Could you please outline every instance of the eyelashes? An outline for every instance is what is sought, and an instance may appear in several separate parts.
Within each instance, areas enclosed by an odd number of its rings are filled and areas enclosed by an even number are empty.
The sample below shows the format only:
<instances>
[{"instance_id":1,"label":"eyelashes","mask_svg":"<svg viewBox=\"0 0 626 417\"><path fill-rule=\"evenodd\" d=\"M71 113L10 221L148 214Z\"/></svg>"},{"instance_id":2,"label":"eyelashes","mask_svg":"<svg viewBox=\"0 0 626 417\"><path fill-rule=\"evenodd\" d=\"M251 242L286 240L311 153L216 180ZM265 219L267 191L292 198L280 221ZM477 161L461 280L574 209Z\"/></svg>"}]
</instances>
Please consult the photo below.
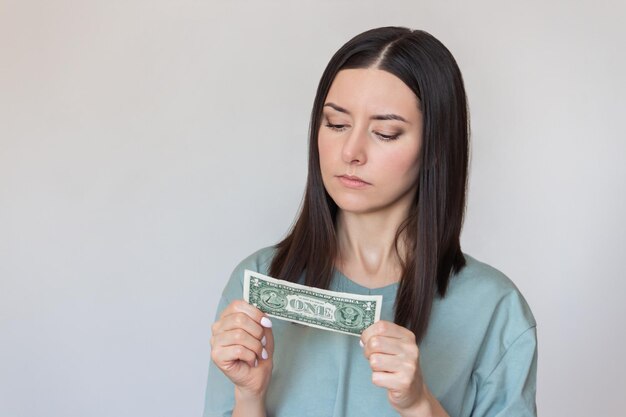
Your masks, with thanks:
<instances>
[{"instance_id":1,"label":"eyelashes","mask_svg":"<svg viewBox=\"0 0 626 417\"><path fill-rule=\"evenodd\" d=\"M395 140L402 134L400 133L393 135L382 135L384 134L374 132L379 138L380 140L387 141ZM324 125L334 131L340 132L344 130L346 125L334 125L327 121Z\"/></svg>"}]
</instances>

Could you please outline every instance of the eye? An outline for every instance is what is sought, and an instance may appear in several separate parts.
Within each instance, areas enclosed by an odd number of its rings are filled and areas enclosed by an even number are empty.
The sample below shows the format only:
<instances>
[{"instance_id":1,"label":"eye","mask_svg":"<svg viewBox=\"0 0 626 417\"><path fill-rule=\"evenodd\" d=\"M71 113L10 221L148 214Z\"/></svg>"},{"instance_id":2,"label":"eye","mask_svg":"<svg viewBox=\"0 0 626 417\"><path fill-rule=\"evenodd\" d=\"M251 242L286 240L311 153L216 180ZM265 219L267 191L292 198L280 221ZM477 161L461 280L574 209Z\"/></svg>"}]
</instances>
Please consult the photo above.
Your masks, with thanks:
<instances>
[{"instance_id":1,"label":"eye","mask_svg":"<svg viewBox=\"0 0 626 417\"><path fill-rule=\"evenodd\" d=\"M345 129L345 125L336 125L332 124L329 122L328 122L324 125L327 127L331 129L332 130L338 131L342 131Z\"/></svg>"},{"instance_id":2,"label":"eye","mask_svg":"<svg viewBox=\"0 0 626 417\"><path fill-rule=\"evenodd\" d=\"M375 132L376 136L378 136L379 139L383 141L391 141L396 139L402 134L400 133L393 135L386 135L379 133ZM326 122L325 126L331 129L332 130L340 132L344 130L346 127L346 125L339 125L331 124L330 122Z\"/></svg>"},{"instance_id":3,"label":"eye","mask_svg":"<svg viewBox=\"0 0 626 417\"><path fill-rule=\"evenodd\" d=\"M385 141L389 141L397 139L400 135L401 134L391 135L392 136L385 135L378 133L375 134L382 140Z\"/></svg>"}]
</instances>

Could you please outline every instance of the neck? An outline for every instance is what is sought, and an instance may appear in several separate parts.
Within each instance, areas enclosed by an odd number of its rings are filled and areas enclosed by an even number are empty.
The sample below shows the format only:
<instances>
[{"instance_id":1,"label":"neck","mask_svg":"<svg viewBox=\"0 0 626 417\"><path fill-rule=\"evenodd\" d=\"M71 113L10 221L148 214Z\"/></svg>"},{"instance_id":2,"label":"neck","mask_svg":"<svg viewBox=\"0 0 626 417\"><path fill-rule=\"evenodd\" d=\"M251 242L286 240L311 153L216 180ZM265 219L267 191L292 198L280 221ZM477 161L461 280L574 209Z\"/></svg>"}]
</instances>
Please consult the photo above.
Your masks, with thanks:
<instances>
[{"instance_id":1,"label":"neck","mask_svg":"<svg viewBox=\"0 0 626 417\"><path fill-rule=\"evenodd\" d=\"M339 210L336 224L338 247L337 265L346 275L350 273L363 277L363 282L370 288L397 282L400 278L402 271L400 260L395 248L395 239L398 228L407 215L408 210L397 210L393 213L385 212L362 214L349 213ZM403 240L399 238L398 247L401 256L404 249Z\"/></svg>"}]
</instances>

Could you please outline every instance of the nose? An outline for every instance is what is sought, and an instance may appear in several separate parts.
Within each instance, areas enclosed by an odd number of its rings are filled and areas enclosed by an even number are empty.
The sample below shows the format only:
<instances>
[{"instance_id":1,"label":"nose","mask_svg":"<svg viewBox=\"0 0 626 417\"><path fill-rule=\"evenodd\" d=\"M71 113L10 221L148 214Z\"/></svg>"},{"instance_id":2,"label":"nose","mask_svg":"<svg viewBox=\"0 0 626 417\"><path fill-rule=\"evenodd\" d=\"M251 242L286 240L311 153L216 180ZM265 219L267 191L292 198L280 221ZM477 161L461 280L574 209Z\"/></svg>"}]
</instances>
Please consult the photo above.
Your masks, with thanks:
<instances>
[{"instance_id":1,"label":"nose","mask_svg":"<svg viewBox=\"0 0 626 417\"><path fill-rule=\"evenodd\" d=\"M342 150L342 160L348 164L352 164L361 165L365 163L367 159L366 154L367 134L363 134L360 130L354 128L346 138Z\"/></svg>"}]
</instances>

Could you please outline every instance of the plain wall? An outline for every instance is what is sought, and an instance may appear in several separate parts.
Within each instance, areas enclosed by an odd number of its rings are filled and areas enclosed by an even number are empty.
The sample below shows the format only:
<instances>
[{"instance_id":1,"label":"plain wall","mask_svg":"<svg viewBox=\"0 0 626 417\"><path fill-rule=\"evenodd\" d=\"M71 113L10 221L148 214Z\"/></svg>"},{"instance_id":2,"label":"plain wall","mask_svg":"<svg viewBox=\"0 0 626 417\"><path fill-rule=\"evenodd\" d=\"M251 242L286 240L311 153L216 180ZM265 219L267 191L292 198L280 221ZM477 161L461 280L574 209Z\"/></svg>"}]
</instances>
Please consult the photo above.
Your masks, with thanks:
<instances>
[{"instance_id":1,"label":"plain wall","mask_svg":"<svg viewBox=\"0 0 626 417\"><path fill-rule=\"evenodd\" d=\"M541 416L622 416L626 407L626 362L622 355L626 341L625 274L620 264L625 254L626 173L624 128L626 83L625 8L620 1L388 1L138 1L0 0L0 416L49 416L199 416L203 408L211 326L220 292L236 263L256 249L276 243L286 233L298 210L305 182L308 123L317 83L331 55L351 37L371 27L393 25L424 29L442 41L455 56L463 74L470 103L472 130L472 159L467 215L462 237L463 250L505 272L525 295L539 324L538 410Z\"/></svg>"}]
</instances>

